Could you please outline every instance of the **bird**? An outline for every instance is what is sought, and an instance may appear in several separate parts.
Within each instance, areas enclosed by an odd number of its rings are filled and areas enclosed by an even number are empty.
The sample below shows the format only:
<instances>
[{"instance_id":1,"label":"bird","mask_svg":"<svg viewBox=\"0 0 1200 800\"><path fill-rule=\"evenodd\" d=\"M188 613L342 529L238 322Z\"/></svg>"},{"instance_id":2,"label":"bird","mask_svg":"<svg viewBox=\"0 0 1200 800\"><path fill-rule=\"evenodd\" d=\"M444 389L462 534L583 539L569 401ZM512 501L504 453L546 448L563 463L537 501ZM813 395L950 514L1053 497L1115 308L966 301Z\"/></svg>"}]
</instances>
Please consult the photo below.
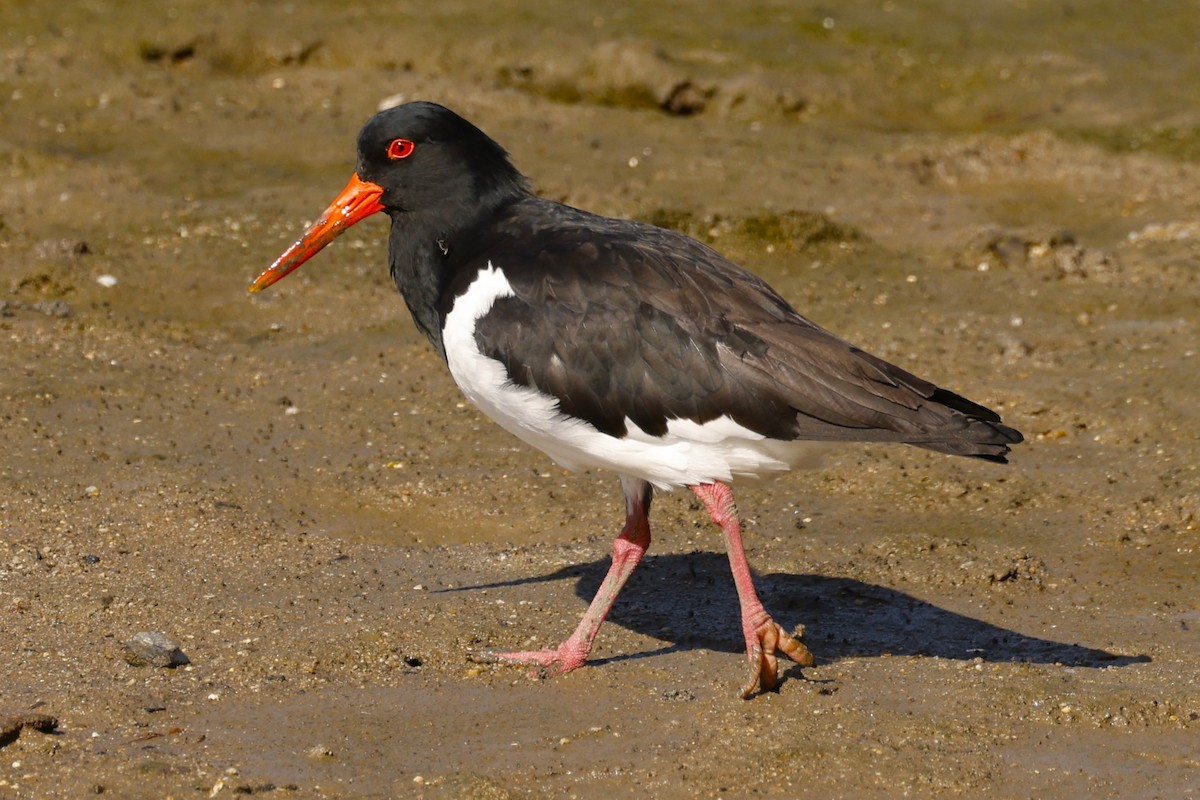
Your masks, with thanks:
<instances>
[{"instance_id":1,"label":"bird","mask_svg":"<svg viewBox=\"0 0 1200 800\"><path fill-rule=\"evenodd\" d=\"M780 654L804 668L815 664L801 624L788 631L769 614L756 591L731 486L733 479L771 476L808 460L813 448L829 442L894 442L1003 464L1022 436L995 412L853 346L803 316L763 280L692 237L642 222L605 217L539 196L502 146L468 120L441 104L417 100L378 112L365 123L357 137L357 162L348 184L324 211L248 288L259 292L299 267L351 226L378 212L390 217L389 269L417 328L427 337L463 394L494 422L569 470L600 469L617 473L625 502L625 525L614 541L610 567L576 629L554 649L479 653L483 660L531 666L543 674L563 674L584 665L603 622L651 542L649 515L654 492L688 487L722 532L739 604L749 675L740 692L743 698L778 688Z\"/></svg>"}]
</instances>

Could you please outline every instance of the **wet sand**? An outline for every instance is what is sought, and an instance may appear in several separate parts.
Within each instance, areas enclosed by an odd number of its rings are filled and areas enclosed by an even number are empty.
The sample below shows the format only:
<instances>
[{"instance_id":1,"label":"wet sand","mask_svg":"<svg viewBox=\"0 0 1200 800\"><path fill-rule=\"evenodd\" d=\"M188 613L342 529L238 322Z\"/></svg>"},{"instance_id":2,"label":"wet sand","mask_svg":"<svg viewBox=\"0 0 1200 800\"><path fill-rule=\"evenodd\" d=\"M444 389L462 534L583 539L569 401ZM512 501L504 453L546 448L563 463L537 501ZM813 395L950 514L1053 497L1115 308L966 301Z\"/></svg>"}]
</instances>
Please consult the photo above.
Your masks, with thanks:
<instances>
[{"instance_id":1,"label":"wet sand","mask_svg":"<svg viewBox=\"0 0 1200 800\"><path fill-rule=\"evenodd\" d=\"M0 63L0 477L0 797L595 797L637 794L659 797L1190 797L1200 793L1197 574L1200 570L1197 342L1200 337L1200 56L1185 9L1095 4L1080 9L867 4L844 10L620 5L600 13L570 4L348 8L332 3L234 8L188 3L7 10ZM252 298L244 289L346 183L358 127L385 100L400 95L450 104L506 145L542 193L584 208L681 227L761 274L809 317L867 349L997 409L1029 438L1005 468L884 445L844 447L813 469L737 488L761 595L783 625L805 624L816 667L788 669L778 693L738 700L744 668L734 592L716 530L684 492L656 498L653 549L619 601L587 667L549 681L469 660L475 649L554 644L571 631L603 574L624 511L613 475L565 473L468 407L409 317L386 272L386 220L365 221L282 284ZM167 633L190 662L170 669L129 665L123 644L141 630Z\"/></svg>"}]
</instances>

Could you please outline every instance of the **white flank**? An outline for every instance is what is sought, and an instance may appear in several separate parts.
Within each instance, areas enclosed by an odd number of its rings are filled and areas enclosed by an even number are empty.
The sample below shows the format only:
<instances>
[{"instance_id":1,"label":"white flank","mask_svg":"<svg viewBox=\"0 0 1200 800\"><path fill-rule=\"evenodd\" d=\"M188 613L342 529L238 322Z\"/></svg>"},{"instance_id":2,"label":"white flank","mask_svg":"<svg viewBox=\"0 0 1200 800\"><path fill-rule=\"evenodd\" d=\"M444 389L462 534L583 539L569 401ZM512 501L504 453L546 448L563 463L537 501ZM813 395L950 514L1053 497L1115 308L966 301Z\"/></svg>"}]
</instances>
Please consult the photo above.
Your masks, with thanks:
<instances>
[{"instance_id":1,"label":"white flank","mask_svg":"<svg viewBox=\"0 0 1200 800\"><path fill-rule=\"evenodd\" d=\"M685 419L670 420L666 436L651 436L627 419L627 436L619 438L604 434L589 423L560 413L556 398L512 383L502 363L481 354L475 340L475 326L497 300L514 294L505 274L490 263L455 303L444 324L443 339L450 373L466 397L503 428L543 452L567 469L601 468L640 478L661 489L717 481L729 481L736 475L755 477L786 470L803 461L812 461L826 445L810 442L787 442L770 440L725 417L701 424Z\"/></svg>"}]
</instances>

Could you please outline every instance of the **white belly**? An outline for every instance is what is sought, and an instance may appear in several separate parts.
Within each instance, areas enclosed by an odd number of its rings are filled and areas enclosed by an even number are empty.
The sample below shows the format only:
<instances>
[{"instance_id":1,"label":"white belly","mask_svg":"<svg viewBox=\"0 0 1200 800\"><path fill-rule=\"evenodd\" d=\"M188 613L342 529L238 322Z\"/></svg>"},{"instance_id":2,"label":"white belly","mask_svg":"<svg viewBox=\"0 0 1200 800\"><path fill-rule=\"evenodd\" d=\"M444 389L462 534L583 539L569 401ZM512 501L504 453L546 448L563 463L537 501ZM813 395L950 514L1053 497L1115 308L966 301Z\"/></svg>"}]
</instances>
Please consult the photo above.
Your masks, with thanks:
<instances>
[{"instance_id":1,"label":"white belly","mask_svg":"<svg viewBox=\"0 0 1200 800\"><path fill-rule=\"evenodd\" d=\"M828 445L810 442L787 442L768 439L724 416L701 425L686 419L670 420L664 437L651 436L627 419L627 436L619 438L603 433L587 422L561 413L555 397L512 383L502 363L481 354L475 339L476 323L498 299L515 294L503 272L489 263L447 315L442 336L451 375L466 397L502 427L569 469L600 468L643 479L660 489L718 481L728 482L736 475L757 477L789 469L801 461L811 461Z\"/></svg>"}]
</instances>

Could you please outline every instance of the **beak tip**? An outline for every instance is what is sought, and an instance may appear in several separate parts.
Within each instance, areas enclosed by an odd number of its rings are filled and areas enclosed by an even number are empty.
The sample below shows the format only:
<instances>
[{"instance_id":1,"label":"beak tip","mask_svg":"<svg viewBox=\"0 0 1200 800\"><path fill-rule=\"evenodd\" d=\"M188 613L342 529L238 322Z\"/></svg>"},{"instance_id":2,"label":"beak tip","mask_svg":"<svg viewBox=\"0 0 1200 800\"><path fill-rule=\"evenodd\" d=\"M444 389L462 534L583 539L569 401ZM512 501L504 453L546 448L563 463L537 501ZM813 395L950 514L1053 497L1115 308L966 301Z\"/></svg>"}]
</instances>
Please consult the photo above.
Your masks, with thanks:
<instances>
[{"instance_id":1,"label":"beak tip","mask_svg":"<svg viewBox=\"0 0 1200 800\"><path fill-rule=\"evenodd\" d=\"M248 293L256 294L272 285L296 269L348 228L367 216L385 210L379 201L384 189L377 184L364 181L355 173L345 188L316 221L261 274L248 287Z\"/></svg>"}]
</instances>

